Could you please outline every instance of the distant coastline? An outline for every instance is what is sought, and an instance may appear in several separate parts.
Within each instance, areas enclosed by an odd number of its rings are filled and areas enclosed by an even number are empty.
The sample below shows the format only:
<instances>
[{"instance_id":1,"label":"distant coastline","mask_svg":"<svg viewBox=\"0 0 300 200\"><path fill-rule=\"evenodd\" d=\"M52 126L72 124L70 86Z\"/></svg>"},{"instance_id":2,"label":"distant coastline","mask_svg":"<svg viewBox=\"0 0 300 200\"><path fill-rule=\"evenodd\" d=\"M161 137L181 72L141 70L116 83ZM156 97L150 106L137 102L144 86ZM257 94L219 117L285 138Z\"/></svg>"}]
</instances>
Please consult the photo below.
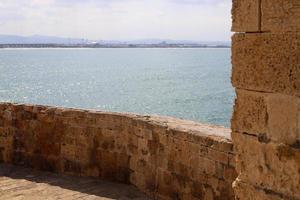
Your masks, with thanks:
<instances>
[{"instance_id":1,"label":"distant coastline","mask_svg":"<svg viewBox=\"0 0 300 200\"><path fill-rule=\"evenodd\" d=\"M162 43L160 44L0 44L0 48L230 48L230 46L228 45L216 45L196 44L168 44Z\"/></svg>"},{"instance_id":2,"label":"distant coastline","mask_svg":"<svg viewBox=\"0 0 300 200\"><path fill-rule=\"evenodd\" d=\"M36 35L30 36L6 35L0 35L0 48L230 48L231 44L229 41L203 41L183 40L161 39L152 39L150 38L134 40L93 40L81 38L70 38L51 36Z\"/></svg>"}]
</instances>

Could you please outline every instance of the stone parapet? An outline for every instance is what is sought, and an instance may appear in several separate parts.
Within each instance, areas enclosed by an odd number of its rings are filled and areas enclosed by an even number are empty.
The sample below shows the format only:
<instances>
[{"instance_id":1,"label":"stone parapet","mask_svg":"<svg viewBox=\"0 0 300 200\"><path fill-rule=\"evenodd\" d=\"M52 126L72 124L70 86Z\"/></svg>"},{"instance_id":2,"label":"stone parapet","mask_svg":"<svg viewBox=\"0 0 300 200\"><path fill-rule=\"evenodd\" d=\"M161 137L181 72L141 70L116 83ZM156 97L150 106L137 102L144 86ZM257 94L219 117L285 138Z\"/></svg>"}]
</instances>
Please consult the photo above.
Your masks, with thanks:
<instances>
[{"instance_id":1,"label":"stone parapet","mask_svg":"<svg viewBox=\"0 0 300 200\"><path fill-rule=\"evenodd\" d=\"M133 184L142 191L154 198L167 199L233 199L233 193L231 185L236 176L233 147L230 136L230 130L222 127L205 125L193 122L166 117L152 116L144 116L132 114L102 112L87 110L70 109L53 107L2 103L0 107L0 161L37 169L74 175L98 177L114 181Z\"/></svg>"}]
</instances>

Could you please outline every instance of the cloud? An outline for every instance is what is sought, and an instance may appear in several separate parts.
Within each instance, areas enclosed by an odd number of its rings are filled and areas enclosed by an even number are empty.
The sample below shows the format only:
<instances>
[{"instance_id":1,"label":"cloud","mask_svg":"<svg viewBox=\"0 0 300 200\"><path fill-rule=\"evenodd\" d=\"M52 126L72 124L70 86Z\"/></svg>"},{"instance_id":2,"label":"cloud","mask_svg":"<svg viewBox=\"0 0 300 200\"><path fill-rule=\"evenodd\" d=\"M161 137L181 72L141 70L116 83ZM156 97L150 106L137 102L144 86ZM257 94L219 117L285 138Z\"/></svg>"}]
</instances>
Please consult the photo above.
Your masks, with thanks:
<instances>
[{"instance_id":1,"label":"cloud","mask_svg":"<svg viewBox=\"0 0 300 200\"><path fill-rule=\"evenodd\" d=\"M151 38L187 39L208 40L230 40L230 14L231 0L126 0L1 0L0 3L0 34L12 34L31 35L35 34L74 37L82 37L94 39L128 39Z\"/></svg>"},{"instance_id":2,"label":"cloud","mask_svg":"<svg viewBox=\"0 0 300 200\"><path fill-rule=\"evenodd\" d=\"M170 2L172 2L180 4L186 4L201 5L217 5L225 2L225 3L229 1L226 0L170 0Z\"/></svg>"}]
</instances>

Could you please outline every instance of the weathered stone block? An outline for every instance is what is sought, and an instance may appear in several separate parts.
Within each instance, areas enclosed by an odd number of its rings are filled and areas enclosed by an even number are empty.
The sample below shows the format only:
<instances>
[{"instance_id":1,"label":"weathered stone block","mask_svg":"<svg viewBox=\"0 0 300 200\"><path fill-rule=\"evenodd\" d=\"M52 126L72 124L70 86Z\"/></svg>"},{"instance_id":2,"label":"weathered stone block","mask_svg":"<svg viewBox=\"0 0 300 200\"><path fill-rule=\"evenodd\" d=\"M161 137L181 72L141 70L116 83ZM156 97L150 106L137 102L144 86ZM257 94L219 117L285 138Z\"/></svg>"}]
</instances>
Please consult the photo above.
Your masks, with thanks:
<instances>
[{"instance_id":1,"label":"weathered stone block","mask_svg":"<svg viewBox=\"0 0 300 200\"><path fill-rule=\"evenodd\" d=\"M138 147L138 138L137 136L133 134L129 134L127 138L127 150L128 148L129 152L133 152L132 153L136 151L132 149L137 149Z\"/></svg>"},{"instance_id":2,"label":"weathered stone block","mask_svg":"<svg viewBox=\"0 0 300 200\"><path fill-rule=\"evenodd\" d=\"M149 163L144 159L140 158L133 156L135 157L131 157L129 163L129 168L134 171L144 174L145 173L151 169L151 167L155 167Z\"/></svg>"},{"instance_id":3,"label":"weathered stone block","mask_svg":"<svg viewBox=\"0 0 300 200\"><path fill-rule=\"evenodd\" d=\"M217 199L232 200L234 199L234 195L233 191L231 187L227 187L228 184L229 183L223 180L218 180L218 184L216 185L212 185L213 190L214 194L214 196L213 200ZM232 185L232 181L230 184Z\"/></svg>"},{"instance_id":4,"label":"weathered stone block","mask_svg":"<svg viewBox=\"0 0 300 200\"><path fill-rule=\"evenodd\" d=\"M190 194L192 189L191 186L192 183L189 181L187 177L180 176L180 175L172 173L168 171L160 170L158 170L158 182L157 187L158 193L164 196L169 197L169 199L182 199L183 194ZM196 194L197 193L199 189L195 186L195 190L194 194Z\"/></svg>"},{"instance_id":5,"label":"weathered stone block","mask_svg":"<svg viewBox=\"0 0 300 200\"><path fill-rule=\"evenodd\" d=\"M284 194L288 196L300 197L300 193L299 189L300 185L300 152L299 148L293 148L290 146L282 144L277 144L272 142L266 143L262 143L258 141L258 137L248 135L239 133L233 133L233 142L234 140L237 156L237 170L239 173L239 179L244 182L251 184L256 187Z\"/></svg>"},{"instance_id":6,"label":"weathered stone block","mask_svg":"<svg viewBox=\"0 0 300 200\"><path fill-rule=\"evenodd\" d=\"M193 182L191 189L191 192L194 197L198 199L203 199L204 195L205 190L204 192L204 190L203 183L199 182Z\"/></svg>"},{"instance_id":7,"label":"weathered stone block","mask_svg":"<svg viewBox=\"0 0 300 200\"><path fill-rule=\"evenodd\" d=\"M239 132L246 132L250 134L259 136L260 140L266 142L270 140L291 144L291 145L295 143L300 137L298 122L298 118L300 107L300 99L297 97L285 95L275 94L269 94L237 89L237 98L235 103L234 112L232 120L232 130Z\"/></svg>"},{"instance_id":8,"label":"weathered stone block","mask_svg":"<svg viewBox=\"0 0 300 200\"><path fill-rule=\"evenodd\" d=\"M229 161L228 153L222 152L212 149L209 148L208 150L208 154L207 157L210 158L219 163L221 163L225 165L228 165Z\"/></svg>"},{"instance_id":9,"label":"weathered stone block","mask_svg":"<svg viewBox=\"0 0 300 200\"><path fill-rule=\"evenodd\" d=\"M100 142L99 143L100 146L98 146L104 150L109 150L113 151L115 148L115 137L112 135L103 135L101 138Z\"/></svg>"},{"instance_id":10,"label":"weathered stone block","mask_svg":"<svg viewBox=\"0 0 300 200\"><path fill-rule=\"evenodd\" d=\"M300 31L300 2L297 0L262 0L261 2L262 22L261 20L262 26L262 31L281 32L283 32Z\"/></svg>"},{"instance_id":11,"label":"weathered stone block","mask_svg":"<svg viewBox=\"0 0 300 200\"><path fill-rule=\"evenodd\" d=\"M167 170L168 168L168 162L169 162L167 158L165 157L167 156L159 156L157 159L157 167L164 169L162 170Z\"/></svg>"},{"instance_id":12,"label":"weathered stone block","mask_svg":"<svg viewBox=\"0 0 300 200\"><path fill-rule=\"evenodd\" d=\"M90 134L85 128L82 132L79 132L75 140L76 145L80 148L91 148L93 146L94 142L94 135Z\"/></svg>"},{"instance_id":13,"label":"weathered stone block","mask_svg":"<svg viewBox=\"0 0 300 200\"><path fill-rule=\"evenodd\" d=\"M40 142L38 146L37 144L35 150L39 149L40 154L47 156L59 156L61 151L61 145L58 143L52 143L44 142Z\"/></svg>"},{"instance_id":14,"label":"weathered stone block","mask_svg":"<svg viewBox=\"0 0 300 200\"><path fill-rule=\"evenodd\" d=\"M167 134L159 134L159 141L161 145L166 146L168 145L169 137L169 135Z\"/></svg>"},{"instance_id":15,"label":"weathered stone block","mask_svg":"<svg viewBox=\"0 0 300 200\"><path fill-rule=\"evenodd\" d=\"M75 160L81 164L83 166L89 165L91 164L95 164L94 158L95 156L93 155L95 155L93 151L95 151L96 150L88 147L82 148L81 148L77 146L77 147L75 151Z\"/></svg>"},{"instance_id":16,"label":"weathered stone block","mask_svg":"<svg viewBox=\"0 0 300 200\"><path fill-rule=\"evenodd\" d=\"M130 183L134 185L140 189L140 190L145 191L146 191L146 183L144 174L138 173L139 172L135 172L131 174L130 177Z\"/></svg>"},{"instance_id":17,"label":"weathered stone block","mask_svg":"<svg viewBox=\"0 0 300 200\"><path fill-rule=\"evenodd\" d=\"M189 151L188 142L175 138L170 138L169 143L169 148L170 148L167 155L169 160L180 160L180 162L185 163L189 163L191 154Z\"/></svg>"},{"instance_id":18,"label":"weathered stone block","mask_svg":"<svg viewBox=\"0 0 300 200\"><path fill-rule=\"evenodd\" d=\"M61 140L61 132L57 131L58 130L55 124L56 123L41 123L39 127L41 129L38 129L36 135L37 139L41 141L54 142L60 142Z\"/></svg>"},{"instance_id":19,"label":"weathered stone block","mask_svg":"<svg viewBox=\"0 0 300 200\"><path fill-rule=\"evenodd\" d=\"M293 145L300 139L300 128L298 122L298 116L300 116L300 98L296 97L278 94L271 94L267 96L268 118L268 137L277 142L282 143Z\"/></svg>"},{"instance_id":20,"label":"weathered stone block","mask_svg":"<svg viewBox=\"0 0 300 200\"><path fill-rule=\"evenodd\" d=\"M231 123L231 127L233 131L246 132L257 135L261 133L267 133L267 122L268 118L267 111L267 106L265 98L265 94L250 91L242 90L236 90L237 94L237 98L235 102L233 117Z\"/></svg>"},{"instance_id":21,"label":"weathered stone block","mask_svg":"<svg viewBox=\"0 0 300 200\"><path fill-rule=\"evenodd\" d=\"M215 161L209 158L204 158L200 157L199 159L199 163L198 168L199 172L203 174L214 175L216 174L216 166Z\"/></svg>"},{"instance_id":22,"label":"weathered stone block","mask_svg":"<svg viewBox=\"0 0 300 200\"><path fill-rule=\"evenodd\" d=\"M235 154L229 154L229 166L233 167L234 169L236 165L236 159Z\"/></svg>"},{"instance_id":23,"label":"weathered stone block","mask_svg":"<svg viewBox=\"0 0 300 200\"><path fill-rule=\"evenodd\" d=\"M150 155L157 155L159 148L159 143L157 141L153 140L148 140L148 147Z\"/></svg>"},{"instance_id":24,"label":"weathered stone block","mask_svg":"<svg viewBox=\"0 0 300 200\"><path fill-rule=\"evenodd\" d=\"M37 116L37 120L41 122L52 123L56 122L55 121L54 115L49 115L49 113L44 112L42 113L38 113Z\"/></svg>"},{"instance_id":25,"label":"weathered stone block","mask_svg":"<svg viewBox=\"0 0 300 200\"><path fill-rule=\"evenodd\" d=\"M272 92L277 92L292 95L300 96L300 38L298 33L274 34L269 33L255 34L246 34L241 33L233 35L232 58L233 69L232 74L232 82L235 88L239 88L257 91Z\"/></svg>"},{"instance_id":26,"label":"weathered stone block","mask_svg":"<svg viewBox=\"0 0 300 200\"><path fill-rule=\"evenodd\" d=\"M168 164L168 171L172 173L174 173L178 175L187 177L189 176L189 172L190 170L188 166L180 162L176 161L169 161Z\"/></svg>"},{"instance_id":27,"label":"weathered stone block","mask_svg":"<svg viewBox=\"0 0 300 200\"><path fill-rule=\"evenodd\" d=\"M115 146L114 150L117 152L121 153L128 152L129 156L130 154L130 152L128 150L128 145L127 132L122 132L116 136L115 139Z\"/></svg>"},{"instance_id":28,"label":"weathered stone block","mask_svg":"<svg viewBox=\"0 0 300 200\"><path fill-rule=\"evenodd\" d=\"M213 145L210 147L219 151L226 152L234 153L233 152L233 145L231 141L231 139L227 139L223 138L224 139L219 139L215 141Z\"/></svg>"},{"instance_id":29,"label":"weathered stone block","mask_svg":"<svg viewBox=\"0 0 300 200\"><path fill-rule=\"evenodd\" d=\"M235 168L230 166L225 166L224 169L223 176L225 180L226 181L230 183L234 183L233 182L237 177L237 173Z\"/></svg>"},{"instance_id":30,"label":"weathered stone block","mask_svg":"<svg viewBox=\"0 0 300 200\"><path fill-rule=\"evenodd\" d=\"M61 146L61 156L62 158L67 160L74 161L76 160L75 153L76 155L76 147L75 145L63 144Z\"/></svg>"},{"instance_id":31,"label":"weathered stone block","mask_svg":"<svg viewBox=\"0 0 300 200\"><path fill-rule=\"evenodd\" d=\"M148 156L149 155L148 142L146 139L140 138L138 140L138 155L144 156Z\"/></svg>"},{"instance_id":32,"label":"weathered stone block","mask_svg":"<svg viewBox=\"0 0 300 200\"><path fill-rule=\"evenodd\" d=\"M9 163L11 162L12 158L12 153L14 149L13 142L13 137L8 135L7 132L4 132L3 128L0 128L0 162Z\"/></svg>"},{"instance_id":33,"label":"weathered stone block","mask_svg":"<svg viewBox=\"0 0 300 200\"><path fill-rule=\"evenodd\" d=\"M259 18L260 12L260 6L259 4L260 0L233 0L232 11L232 31L237 32L258 32L260 28L260 16Z\"/></svg>"}]
</instances>

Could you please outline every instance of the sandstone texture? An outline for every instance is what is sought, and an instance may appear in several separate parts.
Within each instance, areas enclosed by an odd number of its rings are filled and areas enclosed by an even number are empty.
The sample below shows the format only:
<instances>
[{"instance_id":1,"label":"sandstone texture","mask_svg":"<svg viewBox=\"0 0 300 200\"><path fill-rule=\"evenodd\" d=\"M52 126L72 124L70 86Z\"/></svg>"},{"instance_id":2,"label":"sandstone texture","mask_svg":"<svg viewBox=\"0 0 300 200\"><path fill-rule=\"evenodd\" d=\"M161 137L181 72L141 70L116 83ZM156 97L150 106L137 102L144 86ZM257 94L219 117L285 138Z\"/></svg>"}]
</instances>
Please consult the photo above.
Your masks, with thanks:
<instances>
[{"instance_id":1,"label":"sandstone texture","mask_svg":"<svg viewBox=\"0 0 300 200\"><path fill-rule=\"evenodd\" d=\"M275 32L283 32L300 31L300 4L299 0L261 0L261 23L262 31Z\"/></svg>"},{"instance_id":2,"label":"sandstone texture","mask_svg":"<svg viewBox=\"0 0 300 200\"><path fill-rule=\"evenodd\" d=\"M39 106L3 103L0 107L0 161L36 169L62 173L72 175L97 177L107 180L116 181L135 185L139 189L153 198L166 199L196 199L219 200L234 199L232 183L236 176L233 146L230 137L230 130L222 127L205 125L189 121L180 120L166 117L113 113Z\"/></svg>"},{"instance_id":3,"label":"sandstone texture","mask_svg":"<svg viewBox=\"0 0 300 200\"><path fill-rule=\"evenodd\" d=\"M233 66L232 75L232 83L234 87L251 90L267 92L275 92L287 94L289 95L300 96L300 34L298 33L281 34L261 33L262 34L256 33L250 34L238 33L233 36L232 41L232 62Z\"/></svg>"},{"instance_id":4,"label":"sandstone texture","mask_svg":"<svg viewBox=\"0 0 300 200\"><path fill-rule=\"evenodd\" d=\"M233 0L232 9L232 31L235 32L253 33L258 32L284 33L291 32L300 32L300 4L298 0Z\"/></svg>"},{"instance_id":5,"label":"sandstone texture","mask_svg":"<svg viewBox=\"0 0 300 200\"><path fill-rule=\"evenodd\" d=\"M234 0L232 6L232 31L239 32L255 32L259 31L260 27L260 0Z\"/></svg>"},{"instance_id":6,"label":"sandstone texture","mask_svg":"<svg viewBox=\"0 0 300 200\"><path fill-rule=\"evenodd\" d=\"M300 149L281 143L267 142L269 143L260 142L257 137L245 134L237 133L233 133L233 140L236 145L238 163L237 164L237 171L240 172L239 179L247 183L249 183L253 186L259 188L261 187L265 190L272 191L276 191L277 196L293 196L299 198L300 194L299 188L300 186Z\"/></svg>"},{"instance_id":7,"label":"sandstone texture","mask_svg":"<svg viewBox=\"0 0 300 200\"><path fill-rule=\"evenodd\" d=\"M267 133L267 127L268 117L267 110L266 97L265 99L266 94L257 92L250 91L239 89L237 89L236 92L237 97L235 103L233 115L232 120L231 127L233 131L246 132L250 134L254 134L257 135L261 133Z\"/></svg>"},{"instance_id":8,"label":"sandstone texture","mask_svg":"<svg viewBox=\"0 0 300 200\"><path fill-rule=\"evenodd\" d=\"M232 137L236 154L236 168L238 176L233 185L236 199L241 200L281 200L285 199L294 200L300 200L299 190L300 186L300 89L300 1L296 0L247 0L243 1L233 0L233 19L239 19L239 23L233 20L233 31L237 32L232 38L232 83L236 90L236 97L233 116L231 121ZM257 31L253 31L248 27L253 27L253 21L246 20L247 14L252 15L247 19L258 19L258 26ZM248 11L234 12L237 4L242 9L242 3L249 6L243 9ZM253 8L258 6L258 13L253 12Z\"/></svg>"},{"instance_id":9,"label":"sandstone texture","mask_svg":"<svg viewBox=\"0 0 300 200\"><path fill-rule=\"evenodd\" d=\"M234 111L232 119L232 130L235 132L245 133L256 136L263 142L268 142L270 141L284 143L289 145L296 146L300 137L300 126L299 122L300 110L300 98L283 94L271 93L264 93L239 89L236 89L237 97L235 102Z\"/></svg>"},{"instance_id":10,"label":"sandstone texture","mask_svg":"<svg viewBox=\"0 0 300 200\"><path fill-rule=\"evenodd\" d=\"M263 190L259 188L245 183L238 180L233 185L234 189L235 187L236 199L245 200L285 200L290 199L288 200L293 200L293 198L291 197L281 195L268 190Z\"/></svg>"}]
</instances>

